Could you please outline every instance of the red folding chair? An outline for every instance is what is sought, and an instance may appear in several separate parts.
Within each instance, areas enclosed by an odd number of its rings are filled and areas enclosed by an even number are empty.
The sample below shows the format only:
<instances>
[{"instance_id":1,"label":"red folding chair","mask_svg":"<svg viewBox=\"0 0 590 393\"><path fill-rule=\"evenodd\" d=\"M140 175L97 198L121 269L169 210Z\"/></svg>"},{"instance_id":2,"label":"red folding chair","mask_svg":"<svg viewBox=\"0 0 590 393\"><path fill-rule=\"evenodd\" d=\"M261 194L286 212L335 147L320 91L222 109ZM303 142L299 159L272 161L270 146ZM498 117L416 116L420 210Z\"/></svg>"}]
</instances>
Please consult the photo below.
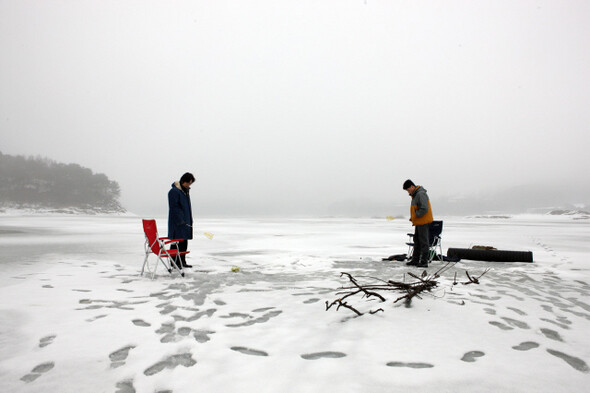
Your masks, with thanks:
<instances>
[{"instance_id":1,"label":"red folding chair","mask_svg":"<svg viewBox=\"0 0 590 393\"><path fill-rule=\"evenodd\" d=\"M153 280L154 279L159 262L161 262L169 273L172 274L174 270L178 271L183 278L184 274L183 270L176 265L175 260L181 255L188 254L190 251L179 252L179 249L166 249L166 245L172 245L177 244L183 239L170 239L166 237L158 237L156 222L153 218L149 220L143 219L143 226L146 239L145 246L145 257L141 273L142 276L146 268L151 275ZM152 270L148 262L148 256L153 253L157 258Z\"/></svg>"}]
</instances>

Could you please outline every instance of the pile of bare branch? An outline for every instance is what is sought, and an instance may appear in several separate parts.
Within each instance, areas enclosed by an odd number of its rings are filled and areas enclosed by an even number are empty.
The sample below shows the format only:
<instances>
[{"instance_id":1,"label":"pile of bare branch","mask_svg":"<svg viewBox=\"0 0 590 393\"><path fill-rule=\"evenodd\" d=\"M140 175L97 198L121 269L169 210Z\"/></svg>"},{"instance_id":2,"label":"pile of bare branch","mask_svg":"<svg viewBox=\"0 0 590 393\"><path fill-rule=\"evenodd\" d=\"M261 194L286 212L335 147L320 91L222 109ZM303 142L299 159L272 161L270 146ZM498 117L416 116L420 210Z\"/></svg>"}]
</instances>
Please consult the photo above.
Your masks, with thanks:
<instances>
[{"instance_id":1,"label":"pile of bare branch","mask_svg":"<svg viewBox=\"0 0 590 393\"><path fill-rule=\"evenodd\" d=\"M387 280L387 281L376 278L369 277L376 282L367 284L362 284L350 274L345 272L341 272L341 277L346 276L352 285L342 287L341 291L336 294L342 296L330 303L326 300L326 311L335 306L337 311L342 307L349 309L360 316L362 313L345 301L346 299L359 294L364 298L373 300L377 299L381 302L386 302L385 297L378 292L394 292L403 293L403 295L396 298L394 303L404 300L408 305L414 297L421 298L420 294L430 291L438 286L437 278L456 263L449 262L433 274L428 274L426 270L419 276L411 272L406 273L415 280L410 282ZM477 277L473 277L466 270L466 274L469 281L460 283L464 285L473 284L479 284L479 279L490 270L486 269L482 274ZM385 310L379 309L369 311L370 315ZM455 274L453 286L458 284L456 273Z\"/></svg>"}]
</instances>

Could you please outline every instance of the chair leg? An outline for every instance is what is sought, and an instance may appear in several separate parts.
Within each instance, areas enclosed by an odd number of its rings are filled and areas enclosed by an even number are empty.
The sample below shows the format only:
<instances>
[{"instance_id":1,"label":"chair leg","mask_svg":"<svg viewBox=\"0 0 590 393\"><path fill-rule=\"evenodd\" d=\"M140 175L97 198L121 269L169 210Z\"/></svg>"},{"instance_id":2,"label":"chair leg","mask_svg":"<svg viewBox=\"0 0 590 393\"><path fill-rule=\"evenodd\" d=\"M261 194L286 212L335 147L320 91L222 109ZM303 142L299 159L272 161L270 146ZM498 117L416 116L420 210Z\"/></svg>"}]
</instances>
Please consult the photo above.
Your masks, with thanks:
<instances>
[{"instance_id":1,"label":"chair leg","mask_svg":"<svg viewBox=\"0 0 590 393\"><path fill-rule=\"evenodd\" d=\"M172 256L169 252L169 250L163 249L162 252L161 256L167 257L167 261L169 265L168 271L172 274L172 270L177 270L183 278L185 275L183 270L181 267L180 268L176 262L176 258ZM163 262L166 267L166 265L162 260L162 264Z\"/></svg>"},{"instance_id":2,"label":"chair leg","mask_svg":"<svg viewBox=\"0 0 590 393\"><path fill-rule=\"evenodd\" d=\"M156 261L153 272L152 273L152 279L153 281L156 275L156 273L159 263L158 265L158 260L156 260ZM158 258L159 260L159 257Z\"/></svg>"},{"instance_id":3,"label":"chair leg","mask_svg":"<svg viewBox=\"0 0 590 393\"><path fill-rule=\"evenodd\" d=\"M409 245L408 247L408 251L406 257L407 260L411 260L413 255L414 249L413 245Z\"/></svg>"},{"instance_id":4,"label":"chair leg","mask_svg":"<svg viewBox=\"0 0 590 393\"><path fill-rule=\"evenodd\" d=\"M143 276L145 269L145 268L149 255L150 254L146 253L142 267L140 275Z\"/></svg>"},{"instance_id":5,"label":"chair leg","mask_svg":"<svg viewBox=\"0 0 590 393\"><path fill-rule=\"evenodd\" d=\"M442 247L442 243L440 238L437 238L434 243L431 247L430 249L431 257L431 261L435 259L435 257L437 261L443 261Z\"/></svg>"}]
</instances>

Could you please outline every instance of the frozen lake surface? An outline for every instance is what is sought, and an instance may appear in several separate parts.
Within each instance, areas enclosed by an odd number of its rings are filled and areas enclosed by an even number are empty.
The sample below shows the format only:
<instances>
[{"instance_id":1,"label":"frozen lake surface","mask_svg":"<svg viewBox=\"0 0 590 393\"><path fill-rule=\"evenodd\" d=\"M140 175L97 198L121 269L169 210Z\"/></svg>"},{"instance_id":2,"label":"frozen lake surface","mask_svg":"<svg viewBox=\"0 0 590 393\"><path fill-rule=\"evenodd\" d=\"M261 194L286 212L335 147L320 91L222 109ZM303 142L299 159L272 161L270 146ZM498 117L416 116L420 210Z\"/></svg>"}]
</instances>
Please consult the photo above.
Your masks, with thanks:
<instances>
[{"instance_id":1,"label":"frozen lake surface","mask_svg":"<svg viewBox=\"0 0 590 393\"><path fill-rule=\"evenodd\" d=\"M386 280L413 281L407 272L422 273L399 262L382 262L383 257L406 252L407 233L413 229L406 220L364 219L197 219L198 233L212 232L213 240L199 234L189 245L189 262L195 266L184 277L171 277L161 268L155 280L139 275L144 256L141 220L136 217L51 216L4 216L0 216L0 385L5 392L151 392L408 392L588 392L590 380L590 221L568 216L516 216L508 218L444 218L443 248L488 245L501 249L533 251L534 263L494 263L463 260L443 273L435 290L408 304L396 302L399 293L382 293L388 300L382 303L357 297L346 299L361 312L382 308L383 312L358 316L346 308L326 310L326 303L335 300L340 287L349 283L339 274L345 271L364 281ZM476 277L489 268L479 285L453 285L455 273L459 282L467 282L466 271ZM159 218L160 235L166 235L165 218ZM430 274L443 266L439 261L427 269Z\"/></svg>"}]
</instances>

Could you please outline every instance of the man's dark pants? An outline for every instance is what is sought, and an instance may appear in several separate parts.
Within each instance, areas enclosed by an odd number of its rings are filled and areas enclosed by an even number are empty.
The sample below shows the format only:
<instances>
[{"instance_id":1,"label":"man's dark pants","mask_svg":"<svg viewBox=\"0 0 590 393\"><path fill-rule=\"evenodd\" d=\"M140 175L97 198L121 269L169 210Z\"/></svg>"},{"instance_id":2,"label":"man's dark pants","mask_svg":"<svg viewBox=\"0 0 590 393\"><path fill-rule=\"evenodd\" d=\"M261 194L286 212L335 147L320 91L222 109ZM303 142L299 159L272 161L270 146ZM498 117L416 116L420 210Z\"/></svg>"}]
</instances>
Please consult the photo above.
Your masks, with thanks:
<instances>
[{"instance_id":1,"label":"man's dark pants","mask_svg":"<svg viewBox=\"0 0 590 393\"><path fill-rule=\"evenodd\" d=\"M178 249L179 252L183 252L187 251L188 245L188 239L187 241L186 239L179 242L178 245L174 244L171 245L170 249ZM186 254L182 255L177 256L175 263L180 267L186 265Z\"/></svg>"},{"instance_id":2,"label":"man's dark pants","mask_svg":"<svg viewBox=\"0 0 590 393\"><path fill-rule=\"evenodd\" d=\"M421 264L427 264L429 257L429 224L415 226L414 243L414 249L412 257L412 263Z\"/></svg>"}]
</instances>

